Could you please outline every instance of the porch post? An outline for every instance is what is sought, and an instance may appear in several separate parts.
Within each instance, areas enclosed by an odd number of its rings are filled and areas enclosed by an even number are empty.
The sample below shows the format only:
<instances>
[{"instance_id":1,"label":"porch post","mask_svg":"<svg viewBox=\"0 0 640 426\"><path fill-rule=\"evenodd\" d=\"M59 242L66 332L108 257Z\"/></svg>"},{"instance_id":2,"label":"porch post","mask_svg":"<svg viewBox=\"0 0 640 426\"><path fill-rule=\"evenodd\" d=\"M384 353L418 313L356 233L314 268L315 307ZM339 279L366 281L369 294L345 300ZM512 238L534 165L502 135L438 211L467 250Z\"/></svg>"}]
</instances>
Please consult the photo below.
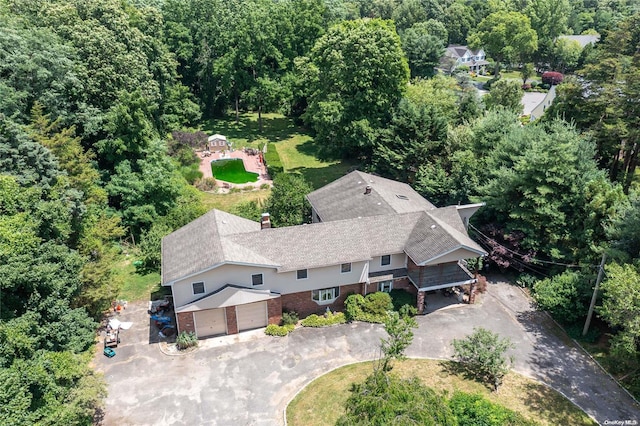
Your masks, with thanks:
<instances>
[{"instance_id":1,"label":"porch post","mask_svg":"<svg viewBox=\"0 0 640 426\"><path fill-rule=\"evenodd\" d=\"M418 291L417 298L417 308L418 314L423 314L424 309L425 305L425 292L423 291Z\"/></svg>"}]
</instances>

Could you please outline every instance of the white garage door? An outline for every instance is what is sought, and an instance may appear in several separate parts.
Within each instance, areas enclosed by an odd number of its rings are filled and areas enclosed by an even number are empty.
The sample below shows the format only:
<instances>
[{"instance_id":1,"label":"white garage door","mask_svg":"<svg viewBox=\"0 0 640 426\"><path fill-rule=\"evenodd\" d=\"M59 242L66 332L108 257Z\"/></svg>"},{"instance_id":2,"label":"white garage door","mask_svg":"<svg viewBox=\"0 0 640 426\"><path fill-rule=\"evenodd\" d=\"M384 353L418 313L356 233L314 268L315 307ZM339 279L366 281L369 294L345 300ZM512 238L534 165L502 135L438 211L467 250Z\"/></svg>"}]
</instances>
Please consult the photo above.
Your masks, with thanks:
<instances>
[{"instance_id":1,"label":"white garage door","mask_svg":"<svg viewBox=\"0 0 640 426\"><path fill-rule=\"evenodd\" d=\"M212 309L200 311L194 313L195 325L196 333L198 338L222 334L226 334L226 322L224 309L220 308L218 309Z\"/></svg>"},{"instance_id":2,"label":"white garage door","mask_svg":"<svg viewBox=\"0 0 640 426\"><path fill-rule=\"evenodd\" d=\"M242 305L237 305L236 308L238 327L239 331L240 331L258 328L266 326L268 321L267 316L267 301L263 302L260 302Z\"/></svg>"}]
</instances>

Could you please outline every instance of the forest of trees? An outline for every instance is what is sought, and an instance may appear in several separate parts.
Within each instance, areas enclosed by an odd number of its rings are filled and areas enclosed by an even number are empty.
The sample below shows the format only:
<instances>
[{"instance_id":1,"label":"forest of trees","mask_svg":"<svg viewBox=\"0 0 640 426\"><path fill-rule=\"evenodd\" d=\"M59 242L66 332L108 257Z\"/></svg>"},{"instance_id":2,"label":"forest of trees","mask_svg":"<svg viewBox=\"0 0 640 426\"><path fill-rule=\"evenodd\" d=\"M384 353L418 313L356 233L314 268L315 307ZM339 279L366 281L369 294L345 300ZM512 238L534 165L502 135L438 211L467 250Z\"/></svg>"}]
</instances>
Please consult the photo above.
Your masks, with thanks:
<instances>
[{"instance_id":1,"label":"forest of trees","mask_svg":"<svg viewBox=\"0 0 640 426\"><path fill-rule=\"evenodd\" d=\"M199 129L202 119L249 112L280 112L305 125L326 157L350 159L366 170L408 183L436 205L486 201L474 223L475 237L489 250L492 263L537 277L533 292L541 307L576 323L583 320L602 252L610 255L598 314L616 330L611 352L629 372L640 367L640 198L637 169L640 130L640 0L0 0L0 408L0 424L89 424L106 391L103 382L89 367L97 325L122 285L114 269L124 240L141 246L150 267L158 267L160 238L206 212L199 192L191 184L194 153L170 138L171 131ZM483 102L466 73L434 76L434 68L450 42L485 47L497 68L532 65L539 71L556 66L574 73L557 88L557 99L541 121L524 126L518 121L520 88L500 79ZM280 177L269 205L278 225L304 221L304 199L288 199L287 186L299 195L310 187L294 177ZM602 42L580 51L556 39L560 34L600 33Z\"/></svg>"}]
</instances>

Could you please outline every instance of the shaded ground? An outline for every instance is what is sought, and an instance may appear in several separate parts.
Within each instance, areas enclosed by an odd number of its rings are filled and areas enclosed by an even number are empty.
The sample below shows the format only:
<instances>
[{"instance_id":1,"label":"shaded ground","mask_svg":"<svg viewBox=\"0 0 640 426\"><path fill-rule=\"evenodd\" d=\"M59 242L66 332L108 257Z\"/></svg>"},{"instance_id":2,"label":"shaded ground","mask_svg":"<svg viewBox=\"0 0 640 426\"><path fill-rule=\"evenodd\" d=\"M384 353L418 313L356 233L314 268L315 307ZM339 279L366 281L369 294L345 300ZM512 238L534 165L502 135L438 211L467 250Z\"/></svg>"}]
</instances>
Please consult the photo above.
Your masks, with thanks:
<instances>
[{"instance_id":1,"label":"shaded ground","mask_svg":"<svg viewBox=\"0 0 640 426\"><path fill-rule=\"evenodd\" d=\"M122 341L116 357L109 359L97 354L95 363L99 371L103 371L108 384L109 396L106 402L104 425L201 424L240 425L282 425L285 407L299 390L318 376L343 365L376 358L379 354L379 342L384 333L382 326L359 323L320 329L298 329L285 339L265 336L261 330L205 340L197 352L184 356L164 356L156 344L149 344L149 323L145 307L134 306L120 315L123 321L134 320L134 328L122 333ZM415 341L407 351L407 356L447 359L452 355L451 339L465 337L476 326L484 327L508 337L515 343L515 371L544 381L565 395L601 423L616 420L640 420L640 407L587 357L539 314L533 311L528 300L519 289L502 282L491 281L488 292L477 305L460 305L418 317L419 328L415 332ZM540 400L532 396L528 402L534 406Z\"/></svg>"}]
</instances>

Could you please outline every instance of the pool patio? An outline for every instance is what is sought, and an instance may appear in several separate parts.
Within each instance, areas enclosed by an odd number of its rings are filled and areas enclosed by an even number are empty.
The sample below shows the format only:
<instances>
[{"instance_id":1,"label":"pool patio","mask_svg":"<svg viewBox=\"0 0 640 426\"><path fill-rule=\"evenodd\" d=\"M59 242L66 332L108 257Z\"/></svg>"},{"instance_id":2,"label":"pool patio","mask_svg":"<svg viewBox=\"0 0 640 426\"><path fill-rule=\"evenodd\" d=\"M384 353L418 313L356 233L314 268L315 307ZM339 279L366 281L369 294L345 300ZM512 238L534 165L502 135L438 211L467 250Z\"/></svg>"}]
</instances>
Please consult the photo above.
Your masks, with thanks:
<instances>
[{"instance_id":1,"label":"pool patio","mask_svg":"<svg viewBox=\"0 0 640 426\"><path fill-rule=\"evenodd\" d=\"M234 150L230 152L229 150L221 152L212 152L208 154L203 151L196 152L200 160L200 165L199 169L203 173L203 177L213 178L211 166L211 161L222 159L237 158L243 160L245 170L249 172L253 172L258 174L258 180L254 182L242 184L235 184L216 179L219 183L219 188L222 190L233 188L244 188L251 187L258 188L265 183L271 186L273 183L267 172L265 165L261 163L258 155L250 155L243 150Z\"/></svg>"}]
</instances>

